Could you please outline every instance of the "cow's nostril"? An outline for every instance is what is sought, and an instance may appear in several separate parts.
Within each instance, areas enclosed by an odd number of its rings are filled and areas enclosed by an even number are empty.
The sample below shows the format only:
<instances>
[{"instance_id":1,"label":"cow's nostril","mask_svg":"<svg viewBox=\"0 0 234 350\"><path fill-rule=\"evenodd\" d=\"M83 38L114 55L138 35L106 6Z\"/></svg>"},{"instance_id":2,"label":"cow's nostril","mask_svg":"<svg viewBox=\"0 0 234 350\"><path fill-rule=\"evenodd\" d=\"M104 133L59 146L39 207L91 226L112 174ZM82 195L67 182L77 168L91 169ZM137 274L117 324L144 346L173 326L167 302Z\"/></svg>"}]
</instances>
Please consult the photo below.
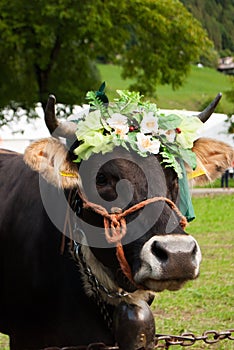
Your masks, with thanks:
<instances>
[{"instance_id":1,"label":"cow's nostril","mask_svg":"<svg viewBox=\"0 0 234 350\"><path fill-rule=\"evenodd\" d=\"M153 242L152 246L151 250L152 248L152 253L156 256L159 261L166 262L168 259L168 254L166 250L160 243L161 242L154 241L156 242Z\"/></svg>"}]
</instances>

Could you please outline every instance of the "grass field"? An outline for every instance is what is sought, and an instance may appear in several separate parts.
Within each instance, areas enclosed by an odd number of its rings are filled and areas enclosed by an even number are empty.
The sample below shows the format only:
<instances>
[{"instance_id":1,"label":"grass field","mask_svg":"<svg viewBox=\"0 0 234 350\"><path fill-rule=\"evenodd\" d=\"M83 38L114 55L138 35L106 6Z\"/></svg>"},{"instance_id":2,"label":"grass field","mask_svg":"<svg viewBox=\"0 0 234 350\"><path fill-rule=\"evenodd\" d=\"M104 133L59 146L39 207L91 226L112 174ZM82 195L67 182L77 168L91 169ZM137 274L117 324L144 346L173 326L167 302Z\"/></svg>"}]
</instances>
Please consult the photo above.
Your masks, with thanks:
<instances>
[{"instance_id":1,"label":"grass field","mask_svg":"<svg viewBox=\"0 0 234 350\"><path fill-rule=\"evenodd\" d=\"M217 109L218 112L223 113L234 113L234 105L227 101L224 92L231 89L230 77L219 72L214 69L203 67L205 68L199 68L196 66L191 66L191 71L183 86L176 90L173 90L169 85L159 85L157 88L157 97L156 102L159 108L164 109L182 109L198 111L201 110L201 107L215 97L218 92L223 92L223 97ZM102 79L106 81L108 95L112 101L114 97L116 97L115 93L116 89L127 89L132 82L130 79L126 80L121 79L121 68L110 64L106 65L99 65L99 69L101 73Z\"/></svg>"},{"instance_id":2,"label":"grass field","mask_svg":"<svg viewBox=\"0 0 234 350\"><path fill-rule=\"evenodd\" d=\"M221 186L221 178L216 179L213 183L209 183L205 185L201 186L197 186L197 187L210 188L220 188ZM229 182L228 184L230 188L233 188L234 186L234 178L229 178Z\"/></svg>"},{"instance_id":3,"label":"grass field","mask_svg":"<svg viewBox=\"0 0 234 350\"><path fill-rule=\"evenodd\" d=\"M188 230L198 241L202 251L203 259L200 276L197 280L190 282L182 289L176 292L166 292L159 294L154 304L154 311L157 329L157 333L176 334L183 332L191 332L196 335L200 335L206 330L215 330L220 331L227 330L234 327L234 274L233 270L234 266L234 247L233 243L234 225L233 209L234 207L234 196L221 196L193 198L193 202L197 218L190 224ZM222 342L209 346L200 341L191 347L193 349L212 349L229 350L234 349L234 341L223 340ZM182 349L182 347L176 346L172 349Z\"/></svg>"},{"instance_id":4,"label":"grass field","mask_svg":"<svg viewBox=\"0 0 234 350\"><path fill-rule=\"evenodd\" d=\"M221 196L192 198L197 218L189 225L188 230L198 241L202 251L203 257L200 277L196 280L185 285L184 288L176 292L165 292L158 294L153 305L153 310L156 322L157 333L170 334L179 334L182 332L192 332L196 335L201 335L203 331L213 329L219 331L227 330L234 327L234 248L233 244L234 222L233 212L234 204L234 196ZM220 343L209 346L200 341L191 347L191 349L230 350L234 350L234 341L223 340ZM0 335L0 350L8 350L8 337ZM169 349L183 349L179 346L174 346Z\"/></svg>"}]
</instances>

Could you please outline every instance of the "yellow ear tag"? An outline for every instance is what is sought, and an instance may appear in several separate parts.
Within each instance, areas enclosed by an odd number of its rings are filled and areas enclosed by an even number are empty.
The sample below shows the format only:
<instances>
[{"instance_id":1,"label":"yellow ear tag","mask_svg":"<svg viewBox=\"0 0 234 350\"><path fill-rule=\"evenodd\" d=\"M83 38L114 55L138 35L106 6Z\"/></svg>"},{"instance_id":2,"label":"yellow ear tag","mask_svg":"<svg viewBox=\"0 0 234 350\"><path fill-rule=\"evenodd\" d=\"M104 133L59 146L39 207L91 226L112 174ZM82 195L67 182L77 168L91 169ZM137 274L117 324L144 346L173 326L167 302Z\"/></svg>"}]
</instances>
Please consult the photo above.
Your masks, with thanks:
<instances>
[{"instance_id":1,"label":"yellow ear tag","mask_svg":"<svg viewBox=\"0 0 234 350\"><path fill-rule=\"evenodd\" d=\"M189 173L188 174L187 176L189 180L199 176L207 174L205 172L202 168L196 168L195 170Z\"/></svg>"},{"instance_id":2,"label":"yellow ear tag","mask_svg":"<svg viewBox=\"0 0 234 350\"><path fill-rule=\"evenodd\" d=\"M66 177L70 177L77 178L78 177L77 174L64 172L62 171L61 171L58 173L62 176Z\"/></svg>"}]
</instances>

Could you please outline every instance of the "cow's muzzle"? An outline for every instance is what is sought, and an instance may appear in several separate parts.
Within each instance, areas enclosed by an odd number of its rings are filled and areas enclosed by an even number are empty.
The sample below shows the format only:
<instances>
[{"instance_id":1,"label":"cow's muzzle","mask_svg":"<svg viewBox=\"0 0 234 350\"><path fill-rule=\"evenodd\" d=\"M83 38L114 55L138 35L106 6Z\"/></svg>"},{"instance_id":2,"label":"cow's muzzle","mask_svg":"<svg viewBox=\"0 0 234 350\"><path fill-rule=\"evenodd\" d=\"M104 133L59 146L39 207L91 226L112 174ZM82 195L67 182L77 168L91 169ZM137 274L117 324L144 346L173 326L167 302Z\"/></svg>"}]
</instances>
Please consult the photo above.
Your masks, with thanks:
<instances>
[{"instance_id":1,"label":"cow's muzzle","mask_svg":"<svg viewBox=\"0 0 234 350\"><path fill-rule=\"evenodd\" d=\"M155 236L145 243L141 251L140 257L141 259L141 265L139 270L134 274L134 280L137 284L142 285L146 288L155 291L161 291L165 289L174 290L179 289L186 281L197 278L199 274L199 268L201 260L201 251L196 241L192 236L176 234L171 235Z\"/></svg>"}]
</instances>

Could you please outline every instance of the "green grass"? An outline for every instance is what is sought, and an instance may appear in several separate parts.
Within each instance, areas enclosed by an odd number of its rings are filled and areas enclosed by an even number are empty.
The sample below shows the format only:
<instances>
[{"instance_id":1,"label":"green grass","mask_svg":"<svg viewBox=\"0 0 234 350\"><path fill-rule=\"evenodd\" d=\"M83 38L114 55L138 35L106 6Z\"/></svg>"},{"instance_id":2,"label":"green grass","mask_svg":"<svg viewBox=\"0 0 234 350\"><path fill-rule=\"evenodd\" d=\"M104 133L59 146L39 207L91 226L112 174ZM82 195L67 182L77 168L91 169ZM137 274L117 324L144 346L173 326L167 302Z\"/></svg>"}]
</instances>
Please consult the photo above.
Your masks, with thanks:
<instances>
[{"instance_id":1,"label":"green grass","mask_svg":"<svg viewBox=\"0 0 234 350\"><path fill-rule=\"evenodd\" d=\"M221 188L221 179L220 178L216 179L213 183L209 183L205 185L201 186L197 186L195 187L210 188ZM234 187L234 178L229 178L229 187L232 188Z\"/></svg>"},{"instance_id":2,"label":"green grass","mask_svg":"<svg viewBox=\"0 0 234 350\"><path fill-rule=\"evenodd\" d=\"M0 334L0 349L3 350L8 350L9 348L8 343L9 345L9 341L7 336L2 334Z\"/></svg>"},{"instance_id":3,"label":"green grass","mask_svg":"<svg viewBox=\"0 0 234 350\"><path fill-rule=\"evenodd\" d=\"M198 279L192 282L187 283L180 291L174 292L166 291L158 294L152 308L155 316L156 326L157 333L170 334L179 334L182 332L192 332L196 335L201 335L203 331L213 329L219 331L227 330L234 327L234 293L233 284L234 276L233 272L234 268L234 248L233 244L234 222L233 214L234 202L234 196L230 195L226 196L220 195L209 197L193 197L193 203L196 214L196 218L189 226L187 231L197 239L202 250L203 258L200 275ZM217 344L209 346L200 341L188 349L234 350L234 342L229 340L223 340ZM0 350L8 350L7 342L7 337L0 335ZM179 346L174 346L170 349L185 349Z\"/></svg>"},{"instance_id":4,"label":"green grass","mask_svg":"<svg viewBox=\"0 0 234 350\"><path fill-rule=\"evenodd\" d=\"M233 219L234 196L214 196L212 197L205 197L193 198L193 202L196 214L196 218L194 222L190 223L188 230L198 241L202 251L203 259L200 275L198 279L185 285L184 288L176 292L164 292L158 295L154 305L154 311L156 323L157 333L174 334L179 334L182 332L191 332L197 335L201 335L203 331L213 329L219 331L227 330L234 327L234 310L233 269L234 265L233 240L234 218ZM209 346L200 341L193 345L191 349L212 349L229 350L234 349L234 342L225 340L215 345ZM172 348L175 349L183 349L179 345Z\"/></svg>"},{"instance_id":5,"label":"green grass","mask_svg":"<svg viewBox=\"0 0 234 350\"><path fill-rule=\"evenodd\" d=\"M164 109L181 109L194 110L196 111L201 110L201 107L215 97L218 92L223 92L223 97L217 109L218 112L223 113L233 113L234 109L233 104L228 101L227 100L224 92L231 89L230 78L214 69L203 67L205 68L199 68L196 66L191 66L191 71L183 86L176 90L173 90L169 85L159 85L157 88L157 97L156 102L159 108ZM116 97L115 93L116 89L127 89L132 82L130 79L125 80L121 79L121 68L110 64L105 65L99 65L100 72L103 80L105 80L107 84L107 92L111 100Z\"/></svg>"}]
</instances>

